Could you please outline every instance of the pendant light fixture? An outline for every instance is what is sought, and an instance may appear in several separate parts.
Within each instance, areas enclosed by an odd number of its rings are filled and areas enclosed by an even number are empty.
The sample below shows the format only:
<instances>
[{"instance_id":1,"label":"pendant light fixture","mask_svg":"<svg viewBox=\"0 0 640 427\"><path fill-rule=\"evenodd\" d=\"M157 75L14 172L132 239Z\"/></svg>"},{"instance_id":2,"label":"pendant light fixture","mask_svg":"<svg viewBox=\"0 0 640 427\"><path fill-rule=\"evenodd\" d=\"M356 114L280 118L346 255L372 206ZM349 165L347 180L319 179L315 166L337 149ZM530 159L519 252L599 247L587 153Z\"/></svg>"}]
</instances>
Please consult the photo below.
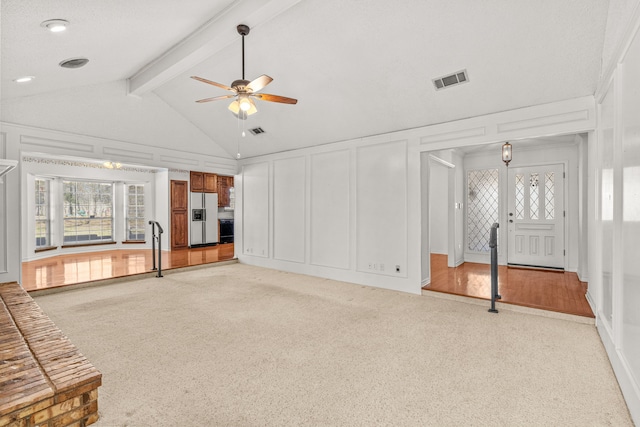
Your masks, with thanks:
<instances>
[{"instance_id":1,"label":"pendant light fixture","mask_svg":"<svg viewBox=\"0 0 640 427\"><path fill-rule=\"evenodd\" d=\"M509 163L512 159L512 145L508 142L506 142L502 147L502 160L508 168Z\"/></svg>"}]
</instances>

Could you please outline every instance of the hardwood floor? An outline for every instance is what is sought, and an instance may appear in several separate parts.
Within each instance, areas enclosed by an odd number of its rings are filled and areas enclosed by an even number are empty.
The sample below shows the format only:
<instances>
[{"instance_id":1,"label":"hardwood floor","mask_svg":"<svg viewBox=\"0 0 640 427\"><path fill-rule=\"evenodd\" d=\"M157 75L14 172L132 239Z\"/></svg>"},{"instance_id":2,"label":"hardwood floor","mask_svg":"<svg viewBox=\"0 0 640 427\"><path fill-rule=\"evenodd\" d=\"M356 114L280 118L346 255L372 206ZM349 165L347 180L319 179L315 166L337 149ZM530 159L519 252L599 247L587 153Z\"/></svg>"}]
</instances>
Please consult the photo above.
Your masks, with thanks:
<instances>
[{"instance_id":1,"label":"hardwood floor","mask_svg":"<svg viewBox=\"0 0 640 427\"><path fill-rule=\"evenodd\" d=\"M30 291L145 273L151 271L152 263L151 249L134 249L132 250L112 250L79 254L63 255L22 263L22 285L25 290ZM510 268L499 266L499 292L502 297L501 302L589 317L594 317L585 296L587 284L579 281L575 273ZM431 254L431 283L422 289L490 300L490 266L486 264L465 263L456 268L447 268L447 255ZM162 270L210 263L233 259L235 246L231 243L209 247L168 251L162 251Z\"/></svg>"},{"instance_id":2,"label":"hardwood floor","mask_svg":"<svg viewBox=\"0 0 640 427\"><path fill-rule=\"evenodd\" d=\"M26 291L30 291L100 280L133 275L150 272L152 267L152 249L122 249L78 254L62 255L22 263L22 286ZM230 243L207 247L166 251L162 251L162 269L167 270L175 268L197 265L233 259L234 255L234 243Z\"/></svg>"},{"instance_id":3,"label":"hardwood floor","mask_svg":"<svg viewBox=\"0 0 640 427\"><path fill-rule=\"evenodd\" d=\"M576 273L510 268L503 266L499 266L498 277L499 293L502 297L501 302L565 313L594 318L594 316L585 296L587 289L587 283L579 281ZM447 267L447 255L431 254L431 283L422 289L490 300L491 279L490 274L490 264L465 263L455 269Z\"/></svg>"}]
</instances>

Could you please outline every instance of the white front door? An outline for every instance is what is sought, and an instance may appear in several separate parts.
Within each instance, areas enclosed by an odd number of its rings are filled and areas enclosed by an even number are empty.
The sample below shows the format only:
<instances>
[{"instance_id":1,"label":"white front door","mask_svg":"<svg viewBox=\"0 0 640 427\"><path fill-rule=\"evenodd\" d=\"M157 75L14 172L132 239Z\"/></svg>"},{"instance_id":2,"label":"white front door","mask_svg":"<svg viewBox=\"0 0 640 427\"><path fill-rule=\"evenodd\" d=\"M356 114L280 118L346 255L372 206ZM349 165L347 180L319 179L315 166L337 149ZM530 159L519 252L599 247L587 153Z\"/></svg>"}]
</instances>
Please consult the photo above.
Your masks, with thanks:
<instances>
[{"instance_id":1,"label":"white front door","mask_svg":"<svg viewBox=\"0 0 640 427\"><path fill-rule=\"evenodd\" d=\"M564 268L564 257L565 253L564 238L564 164L513 168L509 168L508 175L508 264L539 267Z\"/></svg>"}]
</instances>

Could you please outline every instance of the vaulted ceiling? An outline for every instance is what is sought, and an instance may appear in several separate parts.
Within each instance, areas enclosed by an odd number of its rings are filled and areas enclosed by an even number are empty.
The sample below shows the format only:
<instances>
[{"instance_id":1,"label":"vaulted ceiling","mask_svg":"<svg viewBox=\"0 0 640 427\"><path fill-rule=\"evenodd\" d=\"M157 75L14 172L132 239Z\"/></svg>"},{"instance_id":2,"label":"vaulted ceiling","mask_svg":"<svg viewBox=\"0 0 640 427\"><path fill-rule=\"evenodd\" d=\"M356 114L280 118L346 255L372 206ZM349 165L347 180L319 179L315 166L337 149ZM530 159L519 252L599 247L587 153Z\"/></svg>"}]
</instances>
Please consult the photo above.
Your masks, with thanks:
<instances>
[{"instance_id":1,"label":"vaulted ceiling","mask_svg":"<svg viewBox=\"0 0 640 427\"><path fill-rule=\"evenodd\" d=\"M244 157L260 155L406 129L594 94L599 77L609 2L600 0L466 0L451 2L428 0L351 0L113 0L100 2L83 0L2 0L1 44L2 74L2 120L73 132L73 104L81 105L80 111L93 110L96 122L104 112L104 104L129 105L128 116L150 104L170 110L204 136L191 138L191 150L233 158L240 141ZM275 80L262 91L299 99L297 106L257 101L258 113L241 123L227 110L228 100L197 104L194 100L226 94L224 90L192 80L194 74L227 85L241 77L241 41L235 27L242 22L252 28L246 39L246 76L249 81L265 73ZM436 91L431 79L462 70L468 71L468 83ZM70 21L69 31L59 34L48 33L39 24L54 17ZM58 67L60 60L82 56L91 60L85 67L71 70ZM81 131L103 137L115 137L106 130L118 124L110 123ZM262 127L266 133L239 139L242 128ZM25 74L37 77L29 84L17 84L12 80ZM51 121L40 121L36 116L48 115L51 110ZM62 103L55 114L56 100ZM67 119L59 115L69 111Z\"/></svg>"}]
</instances>

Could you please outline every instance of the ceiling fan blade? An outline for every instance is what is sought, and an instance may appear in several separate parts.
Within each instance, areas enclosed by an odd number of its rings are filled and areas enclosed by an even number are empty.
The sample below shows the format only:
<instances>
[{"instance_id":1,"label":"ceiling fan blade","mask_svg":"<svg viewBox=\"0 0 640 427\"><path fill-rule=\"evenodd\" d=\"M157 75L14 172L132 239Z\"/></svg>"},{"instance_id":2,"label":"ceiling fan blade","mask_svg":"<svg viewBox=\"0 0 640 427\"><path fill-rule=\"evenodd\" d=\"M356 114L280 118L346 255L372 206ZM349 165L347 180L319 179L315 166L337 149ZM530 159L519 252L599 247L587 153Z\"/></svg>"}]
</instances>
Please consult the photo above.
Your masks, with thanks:
<instances>
[{"instance_id":1,"label":"ceiling fan blade","mask_svg":"<svg viewBox=\"0 0 640 427\"><path fill-rule=\"evenodd\" d=\"M218 96L209 98L201 99L194 102L201 103L208 102L218 100L226 99L235 97L237 95L221 95L223 96Z\"/></svg>"},{"instance_id":2,"label":"ceiling fan blade","mask_svg":"<svg viewBox=\"0 0 640 427\"><path fill-rule=\"evenodd\" d=\"M252 92L256 92L260 90L269 84L269 83L274 80L270 77L266 75L263 75L259 77L250 82L247 86L247 88L251 90Z\"/></svg>"},{"instance_id":3,"label":"ceiling fan blade","mask_svg":"<svg viewBox=\"0 0 640 427\"><path fill-rule=\"evenodd\" d=\"M235 92L236 91L232 88L228 86L215 82L196 76L191 76L191 78L202 82L205 83L216 86L229 91Z\"/></svg>"},{"instance_id":4,"label":"ceiling fan blade","mask_svg":"<svg viewBox=\"0 0 640 427\"><path fill-rule=\"evenodd\" d=\"M276 95L268 94L253 94L251 95L257 97L257 98L265 101L282 103L289 104L297 104L297 99L290 98Z\"/></svg>"}]
</instances>

